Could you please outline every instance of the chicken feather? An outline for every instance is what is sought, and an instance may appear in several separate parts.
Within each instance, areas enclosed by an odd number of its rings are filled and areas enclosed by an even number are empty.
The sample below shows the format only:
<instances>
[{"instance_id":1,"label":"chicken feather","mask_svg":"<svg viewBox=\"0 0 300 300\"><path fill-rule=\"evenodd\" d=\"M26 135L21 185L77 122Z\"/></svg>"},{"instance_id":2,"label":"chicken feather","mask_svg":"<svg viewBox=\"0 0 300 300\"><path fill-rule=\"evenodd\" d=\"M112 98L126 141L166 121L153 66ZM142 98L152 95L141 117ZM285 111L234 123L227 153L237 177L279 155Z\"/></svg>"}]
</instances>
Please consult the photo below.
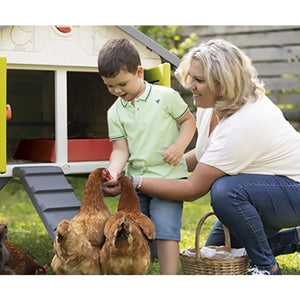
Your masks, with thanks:
<instances>
[{"instance_id":1,"label":"chicken feather","mask_svg":"<svg viewBox=\"0 0 300 300\"><path fill-rule=\"evenodd\" d=\"M0 226L4 229L4 245L6 249L7 253L7 265L10 270L5 274L26 275L48 275L48 265L46 264L42 266L29 256L23 253L21 249L11 242L7 240L8 230L7 225L6 227L5 223L3 219ZM1 266L1 261L0 264Z\"/></svg>"},{"instance_id":2,"label":"chicken feather","mask_svg":"<svg viewBox=\"0 0 300 300\"><path fill-rule=\"evenodd\" d=\"M5 245L5 241L7 230L7 228L4 223L0 224L0 275L13 275L15 274L13 270L9 267L9 253Z\"/></svg>"},{"instance_id":3,"label":"chicken feather","mask_svg":"<svg viewBox=\"0 0 300 300\"><path fill-rule=\"evenodd\" d=\"M5 245L8 251L10 256L9 263L9 267L13 270L16 275L47 275L48 271L48 265L46 264L43 266L39 264L33 259L29 256L22 252L21 249L9 241L5 240Z\"/></svg>"},{"instance_id":4,"label":"chicken feather","mask_svg":"<svg viewBox=\"0 0 300 300\"><path fill-rule=\"evenodd\" d=\"M104 228L105 242L100 253L100 259L102 270L107 274L125 274L123 275L137 274L142 275L147 273L151 258L150 250L148 242L155 239L155 227L151 220L141 212L139 200L132 184L128 177L122 176L120 179L122 189L117 212L110 216Z\"/></svg>"},{"instance_id":5,"label":"chicken feather","mask_svg":"<svg viewBox=\"0 0 300 300\"><path fill-rule=\"evenodd\" d=\"M57 235L54 242L54 246L55 255L52 260L51 266L56 274L103 274L100 264L100 250L104 242L104 227L106 222L110 215L108 208L103 199L102 182L110 179L109 172L106 168L100 168L95 170L89 175L84 191L82 204L76 216L70 221L66 220L62 220L57 227Z\"/></svg>"}]
</instances>

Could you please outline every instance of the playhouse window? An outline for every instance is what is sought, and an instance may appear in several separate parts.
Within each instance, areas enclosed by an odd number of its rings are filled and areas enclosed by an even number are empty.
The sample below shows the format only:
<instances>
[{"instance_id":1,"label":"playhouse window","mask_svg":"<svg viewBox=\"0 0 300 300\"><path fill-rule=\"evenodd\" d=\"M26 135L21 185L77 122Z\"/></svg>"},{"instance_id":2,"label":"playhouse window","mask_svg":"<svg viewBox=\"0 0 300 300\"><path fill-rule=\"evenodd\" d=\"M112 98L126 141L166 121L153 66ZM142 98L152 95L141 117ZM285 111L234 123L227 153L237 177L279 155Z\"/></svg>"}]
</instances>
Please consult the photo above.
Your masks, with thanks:
<instances>
[{"instance_id":1,"label":"playhouse window","mask_svg":"<svg viewBox=\"0 0 300 300\"><path fill-rule=\"evenodd\" d=\"M55 158L55 82L55 71L19 70L8 70L7 93L7 102L12 106L13 118L7 122L8 160L20 160L43 161L55 162ZM110 153L102 153L104 148L109 152L111 147L110 142L107 146L100 143L107 143L108 139L107 116L106 118L107 111L116 98L110 94L97 72L66 72L67 78L67 119L68 141L68 161L93 160L107 159ZM78 157L77 153L72 153L75 148L79 149L81 153L85 154L84 157Z\"/></svg>"},{"instance_id":2,"label":"playhouse window","mask_svg":"<svg viewBox=\"0 0 300 300\"><path fill-rule=\"evenodd\" d=\"M42 139L55 137L54 88L54 71L24 70L13 70L9 69L7 72L7 103L11 104L12 112L12 119L7 122L7 154L8 160L12 158L20 140L25 138Z\"/></svg>"},{"instance_id":3,"label":"playhouse window","mask_svg":"<svg viewBox=\"0 0 300 300\"><path fill-rule=\"evenodd\" d=\"M107 117L107 111L114 101L116 97L110 94L97 72L67 72L67 90L68 112L68 139L77 138L108 138Z\"/></svg>"}]
</instances>

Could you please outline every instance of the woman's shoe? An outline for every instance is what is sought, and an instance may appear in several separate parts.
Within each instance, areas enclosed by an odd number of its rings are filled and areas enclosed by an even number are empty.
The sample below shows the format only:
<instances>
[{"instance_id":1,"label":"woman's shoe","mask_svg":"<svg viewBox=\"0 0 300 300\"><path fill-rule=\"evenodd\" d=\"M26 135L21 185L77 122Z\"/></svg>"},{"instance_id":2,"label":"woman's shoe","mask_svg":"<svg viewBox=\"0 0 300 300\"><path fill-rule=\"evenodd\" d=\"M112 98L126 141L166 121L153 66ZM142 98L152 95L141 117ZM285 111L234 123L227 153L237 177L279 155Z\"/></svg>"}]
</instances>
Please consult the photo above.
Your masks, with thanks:
<instances>
[{"instance_id":1,"label":"woman's shoe","mask_svg":"<svg viewBox=\"0 0 300 300\"><path fill-rule=\"evenodd\" d=\"M278 264L277 265L277 269L275 271L271 271L259 269L259 268L255 266L255 267L248 269L249 274L252 275L282 275L281 269L280 268Z\"/></svg>"}]
</instances>

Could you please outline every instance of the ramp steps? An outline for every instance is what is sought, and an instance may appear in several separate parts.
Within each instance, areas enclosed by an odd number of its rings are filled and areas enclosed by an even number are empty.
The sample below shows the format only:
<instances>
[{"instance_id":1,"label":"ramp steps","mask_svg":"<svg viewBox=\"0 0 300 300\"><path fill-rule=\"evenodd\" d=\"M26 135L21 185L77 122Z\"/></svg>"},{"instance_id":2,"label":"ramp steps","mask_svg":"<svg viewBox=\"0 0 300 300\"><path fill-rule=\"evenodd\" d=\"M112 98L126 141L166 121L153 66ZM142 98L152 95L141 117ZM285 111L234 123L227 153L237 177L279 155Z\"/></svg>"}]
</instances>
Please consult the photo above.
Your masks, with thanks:
<instances>
[{"instance_id":1,"label":"ramp steps","mask_svg":"<svg viewBox=\"0 0 300 300\"><path fill-rule=\"evenodd\" d=\"M46 228L52 240L55 239L57 226L61 220L65 219L69 220L73 218L80 208L81 203L77 198L72 187L67 181L61 168L54 166L46 166L41 167L15 167L13 170L13 175L19 177L25 189L35 208Z\"/></svg>"}]
</instances>

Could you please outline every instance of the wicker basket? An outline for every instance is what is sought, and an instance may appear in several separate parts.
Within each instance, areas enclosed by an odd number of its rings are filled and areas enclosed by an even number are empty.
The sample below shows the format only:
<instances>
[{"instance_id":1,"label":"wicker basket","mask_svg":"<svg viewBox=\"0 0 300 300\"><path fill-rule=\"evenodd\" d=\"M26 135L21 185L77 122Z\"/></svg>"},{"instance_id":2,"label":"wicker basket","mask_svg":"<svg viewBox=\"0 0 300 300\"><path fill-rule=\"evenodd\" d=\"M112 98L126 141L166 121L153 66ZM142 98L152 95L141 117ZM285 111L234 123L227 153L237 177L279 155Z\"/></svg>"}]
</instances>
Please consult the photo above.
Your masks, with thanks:
<instances>
[{"instance_id":1,"label":"wicker basket","mask_svg":"<svg viewBox=\"0 0 300 300\"><path fill-rule=\"evenodd\" d=\"M201 254L199 244L199 237L201 228L204 222L209 216L214 215L214 212L209 212L202 217L199 222L196 230L195 243L195 248L188 249L189 252L196 253L196 256L190 256L180 252L180 260L182 265L183 271L185 275L245 275L248 273L247 271L250 265L250 260L248 256L222 258L218 257L201 257ZM232 248L231 249L230 235L228 229L223 225L225 236L225 246L211 246L209 247L218 250L225 250L230 252Z\"/></svg>"}]
</instances>

